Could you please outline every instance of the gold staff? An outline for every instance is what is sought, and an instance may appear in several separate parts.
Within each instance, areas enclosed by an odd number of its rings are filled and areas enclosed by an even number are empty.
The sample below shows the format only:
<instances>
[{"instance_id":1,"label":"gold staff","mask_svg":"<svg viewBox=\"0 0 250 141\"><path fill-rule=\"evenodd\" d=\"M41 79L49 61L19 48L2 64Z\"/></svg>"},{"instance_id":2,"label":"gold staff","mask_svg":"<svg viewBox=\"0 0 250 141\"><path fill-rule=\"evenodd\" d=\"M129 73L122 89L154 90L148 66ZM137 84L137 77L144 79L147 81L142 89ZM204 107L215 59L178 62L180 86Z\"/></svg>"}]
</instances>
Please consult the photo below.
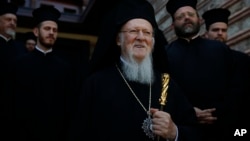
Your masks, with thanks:
<instances>
[{"instance_id":1,"label":"gold staff","mask_svg":"<svg viewBox=\"0 0 250 141\"><path fill-rule=\"evenodd\" d=\"M169 84L168 86L169 82L169 74L165 73L163 73L162 76L162 91L161 96L159 100L161 107L160 109L163 110L164 106L166 105L167 99L167 91Z\"/></svg>"},{"instance_id":2,"label":"gold staff","mask_svg":"<svg viewBox=\"0 0 250 141\"><path fill-rule=\"evenodd\" d=\"M170 79L169 74L165 73L163 73L162 76L162 91L161 96L159 100L160 104L161 105L160 110L163 110L165 105L166 105L167 99L167 92L169 84L169 77ZM158 136L157 140L159 141L160 140L160 136Z\"/></svg>"}]
</instances>

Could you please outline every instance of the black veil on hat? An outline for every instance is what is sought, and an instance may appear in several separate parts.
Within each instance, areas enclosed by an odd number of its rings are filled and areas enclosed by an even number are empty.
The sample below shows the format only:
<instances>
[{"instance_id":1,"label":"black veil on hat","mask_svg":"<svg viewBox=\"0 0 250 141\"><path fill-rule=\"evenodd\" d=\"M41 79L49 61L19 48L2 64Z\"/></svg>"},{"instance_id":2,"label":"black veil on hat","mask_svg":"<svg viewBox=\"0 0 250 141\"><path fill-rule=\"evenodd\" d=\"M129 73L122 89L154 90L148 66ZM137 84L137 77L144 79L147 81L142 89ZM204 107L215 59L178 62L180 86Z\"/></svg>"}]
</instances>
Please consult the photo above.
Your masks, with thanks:
<instances>
[{"instance_id":1,"label":"black veil on hat","mask_svg":"<svg viewBox=\"0 0 250 141\"><path fill-rule=\"evenodd\" d=\"M116 45L116 37L122 25L126 23L128 21L132 19L139 18L145 19L151 23L152 27L156 30L158 30L158 26L156 21L155 18L154 8L152 6L148 1L144 0L124 0L119 3L109 12L108 13L103 20L102 29L97 41L90 63L90 73L92 73L98 70L102 69L106 67L111 66L118 62L120 58L120 49L121 48ZM156 51L157 52L163 53L164 47L165 46L161 46L162 50L160 52L160 49L156 49L155 45L153 56L156 56ZM162 59L160 60L153 60L159 62L165 61ZM158 44L159 40L155 40L155 44ZM160 55L158 54L157 54L158 57Z\"/></svg>"},{"instance_id":2,"label":"black veil on hat","mask_svg":"<svg viewBox=\"0 0 250 141\"><path fill-rule=\"evenodd\" d=\"M13 3L9 3L4 1L1 1L0 4L0 15L6 14L9 13L16 15L17 9L18 11L18 6L17 5Z\"/></svg>"},{"instance_id":3,"label":"black veil on hat","mask_svg":"<svg viewBox=\"0 0 250 141\"><path fill-rule=\"evenodd\" d=\"M206 29L208 30L210 25L216 22L223 22L227 24L228 24L228 19L231 13L228 9L218 8L214 8L216 9L212 9L205 12L204 13L202 16L205 21Z\"/></svg>"},{"instance_id":4,"label":"black veil on hat","mask_svg":"<svg viewBox=\"0 0 250 141\"><path fill-rule=\"evenodd\" d=\"M185 6L189 6L195 9L196 9L197 0L169 0L167 4L166 5L166 9L172 17L173 17L176 11L180 8Z\"/></svg>"},{"instance_id":5,"label":"black veil on hat","mask_svg":"<svg viewBox=\"0 0 250 141\"><path fill-rule=\"evenodd\" d=\"M128 21L132 19L139 18L145 19L150 22L154 29L155 28L157 27L157 23L156 23L154 10L152 6L148 1L144 0L124 0L124 1L120 3L117 7L116 12L116 25L121 26L127 22Z\"/></svg>"},{"instance_id":6,"label":"black veil on hat","mask_svg":"<svg viewBox=\"0 0 250 141\"><path fill-rule=\"evenodd\" d=\"M32 13L34 21L32 22L34 22L34 26L35 26L44 21L51 21L58 22L59 17L60 19L61 14L57 9L52 6L42 6L34 10L33 11Z\"/></svg>"}]
</instances>

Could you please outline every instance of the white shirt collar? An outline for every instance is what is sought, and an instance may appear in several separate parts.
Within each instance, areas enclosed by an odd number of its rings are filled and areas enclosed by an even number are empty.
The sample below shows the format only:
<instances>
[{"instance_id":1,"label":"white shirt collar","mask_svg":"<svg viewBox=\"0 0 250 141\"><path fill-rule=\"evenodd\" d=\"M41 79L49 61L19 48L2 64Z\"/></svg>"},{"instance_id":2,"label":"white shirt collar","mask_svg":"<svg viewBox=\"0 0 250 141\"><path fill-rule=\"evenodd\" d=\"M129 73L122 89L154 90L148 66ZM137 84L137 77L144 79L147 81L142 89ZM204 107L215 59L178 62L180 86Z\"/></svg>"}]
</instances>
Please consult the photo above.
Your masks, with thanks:
<instances>
[{"instance_id":1,"label":"white shirt collar","mask_svg":"<svg viewBox=\"0 0 250 141\"><path fill-rule=\"evenodd\" d=\"M46 51L45 51L41 49L37 46L35 48L39 51L45 54L46 55L48 53L52 52L52 48Z\"/></svg>"},{"instance_id":2,"label":"white shirt collar","mask_svg":"<svg viewBox=\"0 0 250 141\"><path fill-rule=\"evenodd\" d=\"M11 38L7 38L1 34L0 33L0 37L2 37L7 43L10 39L11 41Z\"/></svg>"},{"instance_id":3,"label":"white shirt collar","mask_svg":"<svg viewBox=\"0 0 250 141\"><path fill-rule=\"evenodd\" d=\"M198 37L200 35L198 34L194 36L190 39L188 38L181 38L187 40L189 42L194 39Z\"/></svg>"}]
</instances>

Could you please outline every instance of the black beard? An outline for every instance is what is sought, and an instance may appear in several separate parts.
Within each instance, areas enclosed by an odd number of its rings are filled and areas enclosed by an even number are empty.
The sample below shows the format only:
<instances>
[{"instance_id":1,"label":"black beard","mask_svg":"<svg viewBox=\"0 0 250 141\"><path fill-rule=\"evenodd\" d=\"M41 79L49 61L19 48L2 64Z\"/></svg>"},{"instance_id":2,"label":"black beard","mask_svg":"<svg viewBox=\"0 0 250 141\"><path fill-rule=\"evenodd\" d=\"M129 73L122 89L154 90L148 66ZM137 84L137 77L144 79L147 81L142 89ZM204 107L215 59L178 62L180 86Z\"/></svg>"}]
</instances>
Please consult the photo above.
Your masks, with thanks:
<instances>
[{"instance_id":1,"label":"black beard","mask_svg":"<svg viewBox=\"0 0 250 141\"><path fill-rule=\"evenodd\" d=\"M39 40L41 45L46 48L49 49L51 49L52 48L54 44L47 44L42 41L42 40L43 39Z\"/></svg>"},{"instance_id":2,"label":"black beard","mask_svg":"<svg viewBox=\"0 0 250 141\"><path fill-rule=\"evenodd\" d=\"M187 38L191 37L198 34L198 33L200 29L200 25L198 24L196 24L191 32L188 32L184 31L183 27L175 27L175 32L178 37Z\"/></svg>"}]
</instances>

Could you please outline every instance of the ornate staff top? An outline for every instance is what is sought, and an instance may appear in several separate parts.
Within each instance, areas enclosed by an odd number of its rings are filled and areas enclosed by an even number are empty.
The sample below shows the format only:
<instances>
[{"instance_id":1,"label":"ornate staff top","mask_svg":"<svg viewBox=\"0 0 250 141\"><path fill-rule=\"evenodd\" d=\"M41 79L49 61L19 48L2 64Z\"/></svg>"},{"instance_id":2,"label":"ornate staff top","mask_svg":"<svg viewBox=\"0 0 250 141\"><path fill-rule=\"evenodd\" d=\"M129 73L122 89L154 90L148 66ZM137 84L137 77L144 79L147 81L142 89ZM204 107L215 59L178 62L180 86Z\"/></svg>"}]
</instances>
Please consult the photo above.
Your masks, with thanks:
<instances>
[{"instance_id":1,"label":"ornate staff top","mask_svg":"<svg viewBox=\"0 0 250 141\"><path fill-rule=\"evenodd\" d=\"M161 107L165 106L166 102L167 95L167 91L169 84L168 86L169 82L169 78L170 78L168 73L163 73L162 76L162 91L161 96L159 100Z\"/></svg>"}]
</instances>

